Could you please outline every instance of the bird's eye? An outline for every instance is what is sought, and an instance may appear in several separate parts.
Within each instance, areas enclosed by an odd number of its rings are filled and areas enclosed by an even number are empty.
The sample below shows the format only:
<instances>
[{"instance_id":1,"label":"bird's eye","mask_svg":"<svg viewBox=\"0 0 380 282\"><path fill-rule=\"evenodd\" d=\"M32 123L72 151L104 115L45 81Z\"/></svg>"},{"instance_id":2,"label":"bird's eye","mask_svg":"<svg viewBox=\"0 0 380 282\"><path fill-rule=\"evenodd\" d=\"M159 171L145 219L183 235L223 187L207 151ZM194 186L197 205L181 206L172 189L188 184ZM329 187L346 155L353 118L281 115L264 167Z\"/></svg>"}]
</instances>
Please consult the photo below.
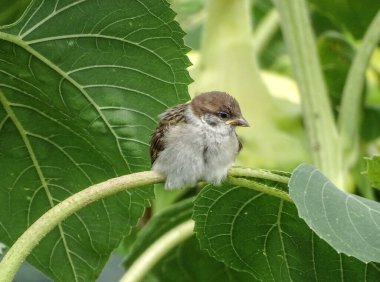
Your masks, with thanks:
<instances>
[{"instance_id":1,"label":"bird's eye","mask_svg":"<svg viewBox=\"0 0 380 282\"><path fill-rule=\"evenodd\" d=\"M228 113L224 112L219 112L218 115L221 119L226 119L230 117L230 115Z\"/></svg>"}]
</instances>

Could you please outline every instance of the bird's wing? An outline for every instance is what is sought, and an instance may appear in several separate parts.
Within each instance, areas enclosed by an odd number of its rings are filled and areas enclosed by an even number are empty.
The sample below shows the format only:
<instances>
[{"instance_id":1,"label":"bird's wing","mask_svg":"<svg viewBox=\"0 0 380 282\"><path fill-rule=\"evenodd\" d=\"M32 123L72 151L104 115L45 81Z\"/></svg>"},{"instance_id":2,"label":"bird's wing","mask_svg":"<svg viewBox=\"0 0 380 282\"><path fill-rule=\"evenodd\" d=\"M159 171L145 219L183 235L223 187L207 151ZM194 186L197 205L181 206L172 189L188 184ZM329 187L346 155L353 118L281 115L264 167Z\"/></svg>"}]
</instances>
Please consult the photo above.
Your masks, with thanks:
<instances>
[{"instance_id":1,"label":"bird's wing","mask_svg":"<svg viewBox=\"0 0 380 282\"><path fill-rule=\"evenodd\" d=\"M165 136L167 132L170 127L175 126L182 123L186 123L185 112L189 104L181 104L174 107L170 108L159 116L160 118L159 124L152 134L151 136L150 149L151 163L153 164L157 158L161 151L165 150Z\"/></svg>"},{"instance_id":2,"label":"bird's wing","mask_svg":"<svg viewBox=\"0 0 380 282\"><path fill-rule=\"evenodd\" d=\"M239 146L238 147L238 151L239 153L242 149L243 147L242 140L235 132L238 142Z\"/></svg>"}]
</instances>

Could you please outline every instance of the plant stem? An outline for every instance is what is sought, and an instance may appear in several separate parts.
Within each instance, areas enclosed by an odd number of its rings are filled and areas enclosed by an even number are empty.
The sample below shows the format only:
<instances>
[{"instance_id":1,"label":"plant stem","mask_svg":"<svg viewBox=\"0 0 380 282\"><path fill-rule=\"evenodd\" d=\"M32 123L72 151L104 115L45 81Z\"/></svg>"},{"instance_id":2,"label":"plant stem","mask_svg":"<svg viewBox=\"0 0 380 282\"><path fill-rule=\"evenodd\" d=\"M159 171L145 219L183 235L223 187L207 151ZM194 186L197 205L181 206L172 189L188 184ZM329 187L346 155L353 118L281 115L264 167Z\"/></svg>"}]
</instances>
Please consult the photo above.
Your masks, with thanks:
<instances>
[{"instance_id":1,"label":"plant stem","mask_svg":"<svg viewBox=\"0 0 380 282\"><path fill-rule=\"evenodd\" d=\"M276 174L268 170L260 169L253 169L245 167L233 167L228 171L228 175L233 176L239 176L252 177L269 180L275 181L287 184L289 181L289 177L284 176Z\"/></svg>"},{"instance_id":2,"label":"plant stem","mask_svg":"<svg viewBox=\"0 0 380 282\"><path fill-rule=\"evenodd\" d=\"M169 231L147 248L145 252L139 256L139 257L132 265L126 273L121 279L120 282L134 282L141 281L151 268L164 256L173 248L193 235L194 223L191 219L182 223Z\"/></svg>"},{"instance_id":3,"label":"plant stem","mask_svg":"<svg viewBox=\"0 0 380 282\"><path fill-rule=\"evenodd\" d=\"M97 200L124 190L132 188L160 182L164 181L164 177L152 171L146 171L114 178L106 181L89 187L73 195L52 208L43 215L26 230L18 239L6 254L0 263L0 275L1 281L5 282L12 281L17 271L23 262L33 249L39 242L43 238L56 226L62 221L80 209Z\"/></svg>"},{"instance_id":4,"label":"plant stem","mask_svg":"<svg viewBox=\"0 0 380 282\"><path fill-rule=\"evenodd\" d=\"M1 281L8 282L12 281L17 271L23 262L33 249L51 230L68 217L77 211L91 203L103 198L124 190L128 189L156 183L163 182L165 178L157 173L152 171L146 171L114 178L106 181L89 187L73 195L52 208L44 214L25 231L18 239L9 250L0 263L0 275ZM141 257L141 260L134 269L149 268L170 249L190 236L192 231L192 222L187 222L165 235L158 244L165 247L158 257L151 255L154 253L148 253L148 258ZM228 183L252 189L292 202L287 193L283 191L264 185L253 180L228 176ZM284 183L288 183L288 178L265 170L234 167L229 172L230 175L252 177L276 181ZM136 274L137 270L133 270L127 277L134 277L141 278L144 273ZM141 266L148 261L151 265ZM132 279L127 281L138 281ZM174 240L170 245L170 240ZM152 248L158 249L152 245Z\"/></svg>"},{"instance_id":5,"label":"plant stem","mask_svg":"<svg viewBox=\"0 0 380 282\"><path fill-rule=\"evenodd\" d=\"M278 30L279 28L279 17L278 13L276 9L273 9L269 11L265 17L259 24L254 31L253 38L253 44L255 51L257 55L260 54L270 41Z\"/></svg>"},{"instance_id":6,"label":"plant stem","mask_svg":"<svg viewBox=\"0 0 380 282\"><path fill-rule=\"evenodd\" d=\"M231 184L240 186L248 188L279 198L288 202L293 203L293 202L288 193L272 187L270 187L255 181L243 178L234 177L232 176L228 176L227 178L227 182Z\"/></svg>"},{"instance_id":7,"label":"plant stem","mask_svg":"<svg viewBox=\"0 0 380 282\"><path fill-rule=\"evenodd\" d=\"M288 1L274 0L278 12L280 16L280 20L287 47L292 61L295 77L298 83L301 95L305 125L306 125L311 152L314 164L323 171L325 175L335 183L339 187L344 187L343 182L341 166L342 166L338 147L338 134L326 88L319 60L314 36L305 0L294 0Z\"/></svg>"},{"instance_id":8,"label":"plant stem","mask_svg":"<svg viewBox=\"0 0 380 282\"><path fill-rule=\"evenodd\" d=\"M366 32L359 48L349 70L344 87L338 122L338 126L340 134L341 153L344 157L343 162L348 169L356 162L359 151L358 145L359 139L359 134L361 102L365 77L365 72L373 52L380 40L380 11L378 11Z\"/></svg>"}]
</instances>

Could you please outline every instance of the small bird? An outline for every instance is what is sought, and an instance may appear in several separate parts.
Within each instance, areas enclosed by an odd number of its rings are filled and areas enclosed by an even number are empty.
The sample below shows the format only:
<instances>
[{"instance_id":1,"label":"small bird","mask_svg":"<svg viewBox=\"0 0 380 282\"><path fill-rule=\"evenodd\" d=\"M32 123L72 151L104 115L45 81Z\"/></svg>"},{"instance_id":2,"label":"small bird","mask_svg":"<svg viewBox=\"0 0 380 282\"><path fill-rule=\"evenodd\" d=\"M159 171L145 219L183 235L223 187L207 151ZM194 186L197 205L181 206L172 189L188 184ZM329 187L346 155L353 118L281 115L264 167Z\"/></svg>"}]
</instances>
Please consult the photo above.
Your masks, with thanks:
<instances>
[{"instance_id":1,"label":"small bird","mask_svg":"<svg viewBox=\"0 0 380 282\"><path fill-rule=\"evenodd\" d=\"M242 145L235 131L236 126L248 127L249 125L242 115L239 105L235 98L224 92L213 91L201 94L188 103L178 105L171 108L161 114L159 123L152 135L150 145L150 153L152 164L152 170L166 176L165 189L172 189L194 187L200 179L218 186L226 178L227 172L241 149Z\"/></svg>"}]
</instances>

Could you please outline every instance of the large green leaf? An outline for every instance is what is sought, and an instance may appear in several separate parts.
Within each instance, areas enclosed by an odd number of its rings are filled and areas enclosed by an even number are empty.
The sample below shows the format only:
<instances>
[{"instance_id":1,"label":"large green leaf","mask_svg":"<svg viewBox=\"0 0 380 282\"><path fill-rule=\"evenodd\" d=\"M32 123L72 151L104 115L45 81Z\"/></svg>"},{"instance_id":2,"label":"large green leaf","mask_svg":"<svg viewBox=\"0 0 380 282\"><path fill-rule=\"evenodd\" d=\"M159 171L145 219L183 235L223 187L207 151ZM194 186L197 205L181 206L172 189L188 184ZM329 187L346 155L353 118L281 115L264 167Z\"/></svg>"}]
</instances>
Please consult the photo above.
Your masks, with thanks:
<instances>
[{"instance_id":1,"label":"large green leaf","mask_svg":"<svg viewBox=\"0 0 380 282\"><path fill-rule=\"evenodd\" d=\"M340 190L318 170L312 166L307 164L303 164L294 170L289 184L291 197L294 201L298 209L300 217L304 219L311 229L338 251L357 258L365 262L380 262L380 204L371 200L347 193Z\"/></svg>"},{"instance_id":2,"label":"large green leaf","mask_svg":"<svg viewBox=\"0 0 380 282\"><path fill-rule=\"evenodd\" d=\"M247 272L254 276L256 280L266 281L377 281L380 276L380 267L373 263L365 264L357 260L338 253L310 230L303 220L297 216L297 211L294 205L277 198L245 188L229 185L218 187L209 186L200 193L195 202L193 218L196 222L195 231L202 248L206 250L214 257L234 269Z\"/></svg>"},{"instance_id":3,"label":"large green leaf","mask_svg":"<svg viewBox=\"0 0 380 282\"><path fill-rule=\"evenodd\" d=\"M187 50L183 43L183 33L174 19L174 14L165 1L111 0L85 1L63 0L51 1L35 0L17 23L0 28L0 207L0 241L10 246L25 229L47 210L72 194L90 185L115 176L149 168L148 140L157 115L169 106L188 99L187 86L190 80L186 71L189 62L183 53ZM32 264L57 281L90 281L96 279L110 253L137 222L153 193L151 188L125 192L98 202L77 213L62 223L41 242L28 259Z\"/></svg>"},{"instance_id":4,"label":"large green leaf","mask_svg":"<svg viewBox=\"0 0 380 282\"><path fill-rule=\"evenodd\" d=\"M218 281L222 279L227 282L237 282L252 281L251 274L238 272L228 267L212 258L204 251L200 250L198 241L193 236L177 246L161 259L144 277L144 281L174 281L188 281L190 282L195 281L199 282ZM167 232L174 228L179 224L190 219L193 209L193 198L191 198L174 204L165 210L152 217L148 224L141 231L133 247L127 256L126 263L127 270L139 256L142 256L146 248L147 248Z\"/></svg>"}]
</instances>

